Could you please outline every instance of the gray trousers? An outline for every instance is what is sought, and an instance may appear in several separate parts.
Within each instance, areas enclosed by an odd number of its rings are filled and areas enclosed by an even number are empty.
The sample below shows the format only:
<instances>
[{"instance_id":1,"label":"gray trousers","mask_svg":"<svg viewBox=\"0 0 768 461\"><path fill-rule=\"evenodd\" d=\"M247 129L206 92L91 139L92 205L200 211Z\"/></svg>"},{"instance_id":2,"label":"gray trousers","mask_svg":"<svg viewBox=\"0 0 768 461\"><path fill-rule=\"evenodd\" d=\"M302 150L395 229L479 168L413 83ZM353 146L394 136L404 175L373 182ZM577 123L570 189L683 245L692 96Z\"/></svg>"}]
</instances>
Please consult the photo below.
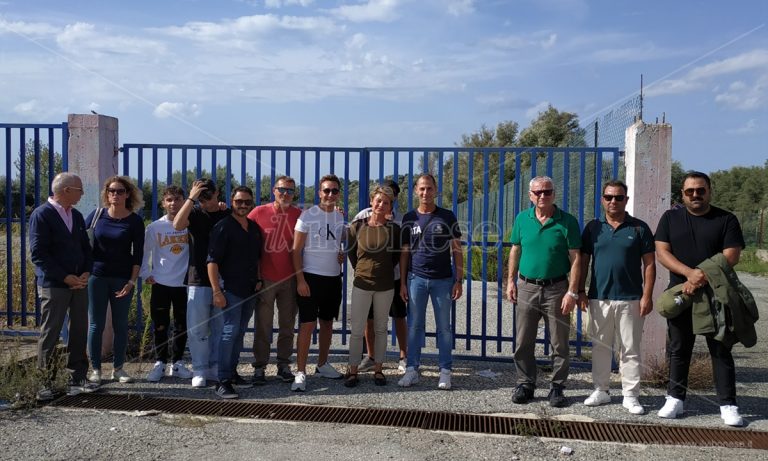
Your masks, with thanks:
<instances>
[{"instance_id":1,"label":"gray trousers","mask_svg":"<svg viewBox=\"0 0 768 461\"><path fill-rule=\"evenodd\" d=\"M519 279L517 293L518 302L516 310L516 346L513 356L516 368L518 384L525 384L535 388L537 371L535 359L535 348L539 321L543 316L549 328L550 342L552 350L553 367L552 384L563 386L569 374L569 349L570 315L563 315L560 308L562 300L568 288L568 284L566 280L547 286L538 286Z\"/></svg>"},{"instance_id":2,"label":"gray trousers","mask_svg":"<svg viewBox=\"0 0 768 461\"><path fill-rule=\"evenodd\" d=\"M259 300L256 306L254 326L255 331L253 344L254 368L265 368L269 360L274 316L275 303L277 304L278 320L277 359L278 370L290 366L293 349L294 332L298 310L296 295L296 279L292 277L286 280L278 282L264 280L262 289L259 293Z\"/></svg>"},{"instance_id":3,"label":"gray trousers","mask_svg":"<svg viewBox=\"0 0 768 461\"><path fill-rule=\"evenodd\" d=\"M38 343L38 356L37 367L42 370L48 370L53 373L48 379L55 379L55 369L52 365L56 348L67 313L69 314L68 340L67 344L68 354L66 368L74 381L85 380L88 368L88 360L86 351L88 328L88 293L86 289L71 290L67 288L46 288L38 286L38 294L41 300L41 331Z\"/></svg>"}]
</instances>

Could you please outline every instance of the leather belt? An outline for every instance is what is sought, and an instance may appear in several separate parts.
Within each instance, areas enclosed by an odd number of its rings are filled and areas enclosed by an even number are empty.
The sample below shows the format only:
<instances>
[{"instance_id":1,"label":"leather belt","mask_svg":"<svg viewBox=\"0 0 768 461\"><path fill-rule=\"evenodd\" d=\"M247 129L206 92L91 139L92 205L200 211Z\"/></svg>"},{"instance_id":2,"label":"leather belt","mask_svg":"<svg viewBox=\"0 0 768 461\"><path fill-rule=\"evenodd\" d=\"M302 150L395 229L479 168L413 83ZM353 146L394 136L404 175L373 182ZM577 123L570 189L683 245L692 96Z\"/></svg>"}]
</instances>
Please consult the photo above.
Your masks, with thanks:
<instances>
[{"instance_id":1,"label":"leather belt","mask_svg":"<svg viewBox=\"0 0 768 461\"><path fill-rule=\"evenodd\" d=\"M542 279L528 278L520 274L519 273L518 278L528 283L534 284L540 286L548 286L566 280L568 276L564 275L549 279Z\"/></svg>"}]
</instances>

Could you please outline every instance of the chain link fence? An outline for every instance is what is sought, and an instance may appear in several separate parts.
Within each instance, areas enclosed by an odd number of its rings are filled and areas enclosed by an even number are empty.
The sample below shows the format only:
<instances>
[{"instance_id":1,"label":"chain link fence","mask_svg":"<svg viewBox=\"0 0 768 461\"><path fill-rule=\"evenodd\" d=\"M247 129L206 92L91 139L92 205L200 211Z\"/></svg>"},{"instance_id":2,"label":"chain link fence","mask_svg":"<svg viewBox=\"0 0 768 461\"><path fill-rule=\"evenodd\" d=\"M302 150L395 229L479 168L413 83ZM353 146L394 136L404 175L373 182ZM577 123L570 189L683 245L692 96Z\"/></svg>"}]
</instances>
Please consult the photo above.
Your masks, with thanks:
<instances>
[{"instance_id":1,"label":"chain link fence","mask_svg":"<svg viewBox=\"0 0 768 461\"><path fill-rule=\"evenodd\" d=\"M587 146L596 147L618 147L620 151L625 151L625 134L626 128L633 124L636 120L640 118L642 113L642 97L638 94L623 102L619 106L593 118L583 125L585 132L585 142Z\"/></svg>"}]
</instances>

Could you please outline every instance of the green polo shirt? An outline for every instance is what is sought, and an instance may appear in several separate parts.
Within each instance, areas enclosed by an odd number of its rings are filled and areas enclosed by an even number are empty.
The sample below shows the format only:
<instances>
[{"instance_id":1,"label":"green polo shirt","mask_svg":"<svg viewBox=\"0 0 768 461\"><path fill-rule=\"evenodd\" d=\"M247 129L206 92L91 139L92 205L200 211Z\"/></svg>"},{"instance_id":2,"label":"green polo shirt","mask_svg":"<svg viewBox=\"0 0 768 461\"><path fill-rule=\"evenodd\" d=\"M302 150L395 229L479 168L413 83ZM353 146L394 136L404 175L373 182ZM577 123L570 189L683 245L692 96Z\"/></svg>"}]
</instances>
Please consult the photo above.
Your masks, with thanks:
<instances>
[{"instance_id":1,"label":"green polo shirt","mask_svg":"<svg viewBox=\"0 0 768 461\"><path fill-rule=\"evenodd\" d=\"M534 207L521 212L516 216L512 231L511 244L521 246L521 253L519 265L519 273L527 278L549 279L565 275L570 271L570 265L569 250L581 248L581 240L578 222L574 216L556 207L553 216L542 225L536 217Z\"/></svg>"},{"instance_id":2,"label":"green polo shirt","mask_svg":"<svg viewBox=\"0 0 768 461\"><path fill-rule=\"evenodd\" d=\"M607 300L637 300L641 298L643 290L642 256L655 251L654 237L648 225L644 222L627 214L624 222L615 229L606 221L605 216L593 220L586 225L582 235L582 253L591 255L591 273L588 297L592 299Z\"/></svg>"}]
</instances>

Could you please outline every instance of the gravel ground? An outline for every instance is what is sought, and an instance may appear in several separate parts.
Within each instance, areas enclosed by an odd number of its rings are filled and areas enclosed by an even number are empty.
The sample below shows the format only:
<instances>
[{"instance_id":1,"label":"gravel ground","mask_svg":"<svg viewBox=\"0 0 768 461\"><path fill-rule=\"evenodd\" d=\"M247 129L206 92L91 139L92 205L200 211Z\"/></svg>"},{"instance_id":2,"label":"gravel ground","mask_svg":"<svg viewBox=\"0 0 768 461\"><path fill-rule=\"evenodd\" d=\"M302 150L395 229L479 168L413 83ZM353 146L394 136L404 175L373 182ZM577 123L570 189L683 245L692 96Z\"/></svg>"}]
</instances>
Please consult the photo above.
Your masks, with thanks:
<instances>
[{"instance_id":1,"label":"gravel ground","mask_svg":"<svg viewBox=\"0 0 768 461\"><path fill-rule=\"evenodd\" d=\"M726 457L768 459L768 452L736 448L695 448L597 443L551 440L529 437L500 437L386 428L321 424L267 423L163 415L143 418L105 412L66 410L46 408L28 412L0 412L0 430L5 435L0 445L0 459L106 459L116 455L147 459L203 457L248 459L311 457L321 459L460 459L551 459L558 456L560 448L565 445L574 449L571 459L615 459L619 456L647 459L722 459ZM689 426L723 428L712 389L690 392L684 417L671 421L658 418L655 413L663 403L665 390L644 387L641 401L649 412L642 416L629 415L620 405L620 397L614 397L613 404L590 409L581 403L592 390L588 369L572 369L567 392L572 405L561 409L550 408L546 402L547 372L540 373L542 381L534 403L522 406L511 404L515 372L512 363L461 361L454 362L454 388L449 392L437 390L437 367L434 359L426 359L419 385L405 390L397 386L398 373L393 362L386 371L390 383L384 389L374 386L371 373L362 374L360 387L349 390L339 381L309 376L306 393L291 393L288 385L274 379L275 366L267 367L268 385L241 391L241 398L273 402L377 408L407 408L472 413ZM735 346L739 405L750 430L768 431L768 344L763 337L752 349ZM213 389L192 389L187 382L166 377L160 385L142 381L128 385L108 383L103 386L106 392L197 398L213 398ZM768 279L739 274L758 300L762 316L757 332L768 332ZM152 365L145 363L131 363L126 368L136 376L146 373ZM347 358L343 354L330 358L340 371ZM488 370L498 373L494 379L477 373ZM249 365L240 365L243 375L251 372ZM620 395L620 386L616 383L614 395ZM250 362L249 354L243 354L243 362Z\"/></svg>"}]
</instances>

